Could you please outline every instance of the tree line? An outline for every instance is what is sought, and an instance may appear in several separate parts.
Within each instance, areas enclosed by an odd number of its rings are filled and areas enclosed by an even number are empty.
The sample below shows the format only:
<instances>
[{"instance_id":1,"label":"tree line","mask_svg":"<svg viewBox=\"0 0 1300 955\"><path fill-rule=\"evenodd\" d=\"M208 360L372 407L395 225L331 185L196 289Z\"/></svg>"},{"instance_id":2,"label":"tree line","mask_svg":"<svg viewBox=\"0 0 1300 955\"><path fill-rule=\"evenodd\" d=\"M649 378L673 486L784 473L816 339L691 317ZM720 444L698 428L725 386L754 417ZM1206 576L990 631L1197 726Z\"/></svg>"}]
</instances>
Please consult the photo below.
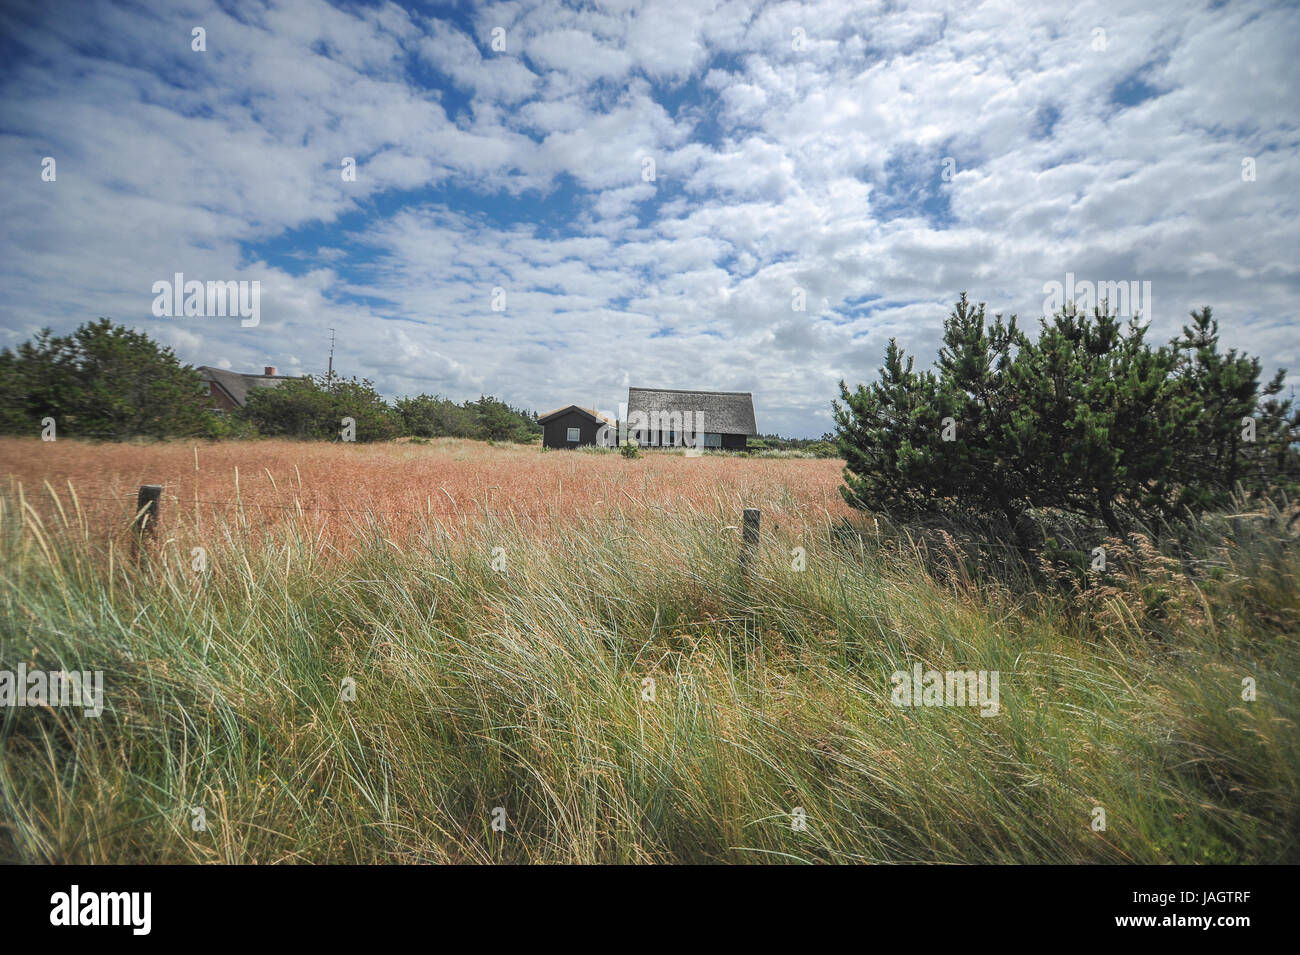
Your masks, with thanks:
<instances>
[{"instance_id":1,"label":"tree line","mask_svg":"<svg viewBox=\"0 0 1300 955\"><path fill-rule=\"evenodd\" d=\"M1262 382L1260 359L1220 346L1219 329L1209 306L1192 313L1180 336L1158 347L1147 340L1148 326L1134 319L1124 323L1105 306L1087 313L1069 306L1041 320L1035 336L998 314L988 322L983 303L973 306L964 292L945 322L942 347L933 368L920 371L892 338L877 380L850 391L843 381L834 408L837 444L846 462L843 496L851 505L909 520L938 517L997 522L1015 534L1031 511L1051 509L1096 520L1115 534L1136 524L1157 527L1227 505L1234 493L1265 494L1279 491L1293 501L1300 479L1300 414L1282 394L1285 370Z\"/></svg>"},{"instance_id":2,"label":"tree line","mask_svg":"<svg viewBox=\"0 0 1300 955\"><path fill-rule=\"evenodd\" d=\"M351 418L356 441L381 441L406 436L427 438L444 436L527 443L542 433L535 414L487 395L458 404L444 397L422 394L388 403L368 379L319 376L286 379L275 387L250 388L245 405L228 414L215 409L201 373L143 333L101 318L60 337L45 328L32 340L0 352L0 434L36 435L51 418L58 436L109 439L187 437L225 438L266 436L322 440L339 439L344 418Z\"/></svg>"}]
</instances>

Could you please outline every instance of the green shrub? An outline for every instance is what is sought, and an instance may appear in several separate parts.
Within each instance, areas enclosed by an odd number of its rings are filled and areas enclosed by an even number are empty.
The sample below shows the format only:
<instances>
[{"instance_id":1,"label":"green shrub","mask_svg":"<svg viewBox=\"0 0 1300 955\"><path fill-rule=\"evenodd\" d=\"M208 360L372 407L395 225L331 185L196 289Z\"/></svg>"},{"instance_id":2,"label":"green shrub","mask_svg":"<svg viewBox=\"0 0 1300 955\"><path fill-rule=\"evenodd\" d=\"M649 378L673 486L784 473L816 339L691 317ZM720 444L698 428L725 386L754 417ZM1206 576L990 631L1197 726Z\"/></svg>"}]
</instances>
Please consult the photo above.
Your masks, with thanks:
<instances>
[{"instance_id":1,"label":"green shrub","mask_svg":"<svg viewBox=\"0 0 1300 955\"><path fill-rule=\"evenodd\" d=\"M210 397L199 372L178 360L172 350L159 345L144 334L102 319L85 324L67 336L55 336L46 328L34 340L0 352L0 433L34 435L41 434L43 418L54 418L57 437L83 437L122 440L134 437L162 438L176 436L228 437L240 429L212 410Z\"/></svg>"},{"instance_id":2,"label":"green shrub","mask_svg":"<svg viewBox=\"0 0 1300 955\"><path fill-rule=\"evenodd\" d=\"M369 380L353 378L307 376L283 381L275 388L252 388L237 417L253 424L261 435L330 440L338 440L344 428L343 419L351 417L355 427L355 440L362 443L389 440L402 434L401 417L391 409Z\"/></svg>"},{"instance_id":3,"label":"green shrub","mask_svg":"<svg viewBox=\"0 0 1300 955\"><path fill-rule=\"evenodd\" d=\"M1005 528L1018 528L1029 509L1052 508L1098 520L1113 534L1134 526L1156 526L1208 508L1225 506L1238 483L1259 493L1274 485L1293 493L1300 470L1300 412L1278 398L1284 374L1261 387L1259 359L1219 351L1217 327L1208 308L1193 314L1193 325L1167 346L1154 347L1146 341L1146 325L1120 320L1099 307L1089 316L1070 307L1043 321L1035 338L998 314L986 325L984 305L971 306L964 292L944 326L943 347L933 370L918 371L892 339L878 381L852 391L841 381L841 402L833 402L839 450L846 460L845 499L853 506L909 520L929 516L1003 520ZM1244 438L1243 425L1252 414L1257 422L1255 441Z\"/></svg>"}]
</instances>

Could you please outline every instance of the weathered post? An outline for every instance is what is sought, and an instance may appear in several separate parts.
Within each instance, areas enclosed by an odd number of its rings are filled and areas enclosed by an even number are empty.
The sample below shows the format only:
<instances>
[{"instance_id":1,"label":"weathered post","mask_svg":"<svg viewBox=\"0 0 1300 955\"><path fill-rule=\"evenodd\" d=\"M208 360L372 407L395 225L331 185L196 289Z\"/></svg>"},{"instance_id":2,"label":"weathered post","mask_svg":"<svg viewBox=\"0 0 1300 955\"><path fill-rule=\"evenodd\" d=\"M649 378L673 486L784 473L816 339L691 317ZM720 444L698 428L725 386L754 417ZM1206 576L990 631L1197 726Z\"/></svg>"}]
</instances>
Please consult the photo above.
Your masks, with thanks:
<instances>
[{"instance_id":1,"label":"weathered post","mask_svg":"<svg viewBox=\"0 0 1300 955\"><path fill-rule=\"evenodd\" d=\"M150 538L155 537L160 516L160 506L162 490L162 485L141 485L138 492L136 513L133 522L137 551L147 534Z\"/></svg>"},{"instance_id":2,"label":"weathered post","mask_svg":"<svg viewBox=\"0 0 1300 955\"><path fill-rule=\"evenodd\" d=\"M758 549L761 512L758 508L745 508L743 514L742 545L740 557L740 568L742 575L747 575Z\"/></svg>"}]
</instances>

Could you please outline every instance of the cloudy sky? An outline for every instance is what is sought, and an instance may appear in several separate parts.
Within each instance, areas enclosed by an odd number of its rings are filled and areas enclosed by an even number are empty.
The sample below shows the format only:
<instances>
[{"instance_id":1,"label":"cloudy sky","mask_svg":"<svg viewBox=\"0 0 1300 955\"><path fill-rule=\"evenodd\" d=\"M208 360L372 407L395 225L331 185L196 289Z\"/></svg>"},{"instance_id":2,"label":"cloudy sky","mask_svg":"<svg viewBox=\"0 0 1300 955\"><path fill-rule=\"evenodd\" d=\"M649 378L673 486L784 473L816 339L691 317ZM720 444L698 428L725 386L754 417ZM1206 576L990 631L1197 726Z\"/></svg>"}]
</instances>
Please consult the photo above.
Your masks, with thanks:
<instances>
[{"instance_id":1,"label":"cloudy sky","mask_svg":"<svg viewBox=\"0 0 1300 955\"><path fill-rule=\"evenodd\" d=\"M567 4L553 1L408 6L304 0L110 3L45 1L0 7L0 347L103 316L148 332L192 364L323 374L333 327L336 370L371 378L387 396L433 392L461 400L487 392L538 411L574 402L616 411L628 385L753 391L760 430L804 437L827 431L838 381L871 379L890 336L932 361L943 319L961 290L995 310L1038 318L1049 281L1150 281L1151 299L1140 308L1160 340L1174 336L1191 308L1212 304L1226 340L1300 376L1300 148L1300 8L1289 2L804 3L698 2ZM260 281L260 324L245 328L237 317L155 317L153 284L181 272L188 281Z\"/></svg>"}]
</instances>

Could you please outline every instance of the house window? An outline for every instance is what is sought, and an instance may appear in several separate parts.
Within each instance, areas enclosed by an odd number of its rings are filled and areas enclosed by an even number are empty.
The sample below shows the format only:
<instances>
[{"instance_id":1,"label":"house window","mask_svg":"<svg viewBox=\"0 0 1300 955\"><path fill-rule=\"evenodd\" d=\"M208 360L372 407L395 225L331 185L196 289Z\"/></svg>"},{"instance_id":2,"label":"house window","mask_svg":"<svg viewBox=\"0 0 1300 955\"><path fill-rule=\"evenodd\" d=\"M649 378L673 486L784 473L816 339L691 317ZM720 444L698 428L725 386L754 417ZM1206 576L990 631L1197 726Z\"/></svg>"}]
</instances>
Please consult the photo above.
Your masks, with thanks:
<instances>
[{"instance_id":1,"label":"house window","mask_svg":"<svg viewBox=\"0 0 1300 955\"><path fill-rule=\"evenodd\" d=\"M717 433L704 433L704 447L721 448L721 434Z\"/></svg>"},{"instance_id":2,"label":"house window","mask_svg":"<svg viewBox=\"0 0 1300 955\"><path fill-rule=\"evenodd\" d=\"M567 442L580 442L580 428L576 427L567 428Z\"/></svg>"}]
</instances>

